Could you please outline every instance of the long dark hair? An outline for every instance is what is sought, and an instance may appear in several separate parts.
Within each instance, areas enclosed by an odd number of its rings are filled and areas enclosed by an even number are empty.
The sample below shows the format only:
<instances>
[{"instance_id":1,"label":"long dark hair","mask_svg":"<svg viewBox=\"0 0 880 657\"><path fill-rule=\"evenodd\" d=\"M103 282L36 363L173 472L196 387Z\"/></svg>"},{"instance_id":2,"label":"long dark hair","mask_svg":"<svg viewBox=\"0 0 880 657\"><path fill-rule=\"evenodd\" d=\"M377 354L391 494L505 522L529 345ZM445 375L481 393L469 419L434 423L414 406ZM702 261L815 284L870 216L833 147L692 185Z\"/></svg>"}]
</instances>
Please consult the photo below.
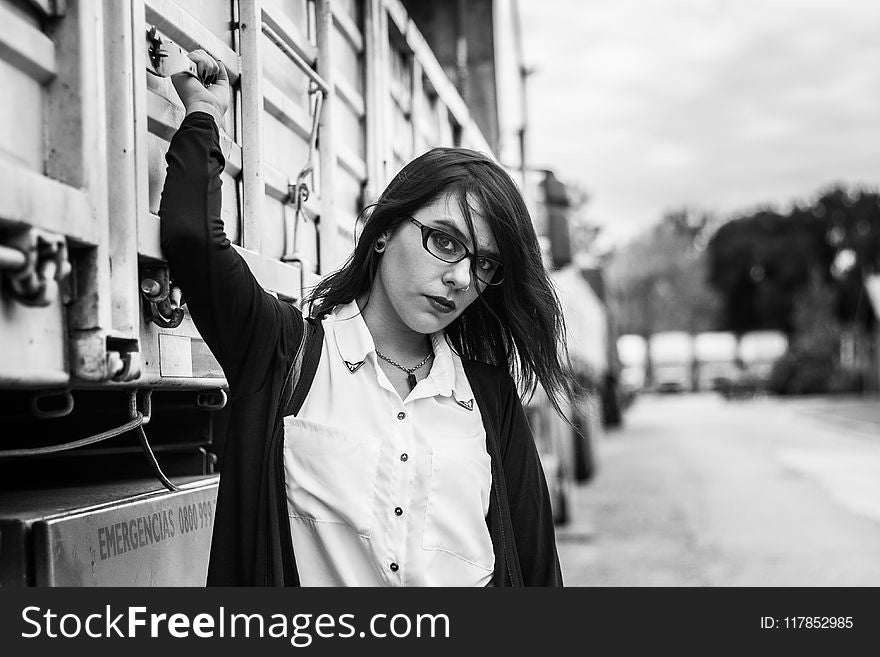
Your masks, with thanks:
<instances>
[{"instance_id":1,"label":"long dark hair","mask_svg":"<svg viewBox=\"0 0 880 657\"><path fill-rule=\"evenodd\" d=\"M530 397L539 381L556 409L562 415L560 400L571 398L574 384L565 343L565 326L558 298L543 266L539 244L528 210L516 185L501 167L484 154L462 148L434 148L410 162L394 177L378 200L362 211L363 229L352 255L342 267L319 282L306 297L312 316L319 316L368 292L371 288L381 255L374 250L374 244L383 232L391 232L411 215L446 194L457 201L468 225L474 245L473 211L468 201L475 203L491 228L498 246L505 274L501 285L485 287L478 297L446 330L447 339L460 357L507 367L525 398Z\"/></svg>"}]
</instances>

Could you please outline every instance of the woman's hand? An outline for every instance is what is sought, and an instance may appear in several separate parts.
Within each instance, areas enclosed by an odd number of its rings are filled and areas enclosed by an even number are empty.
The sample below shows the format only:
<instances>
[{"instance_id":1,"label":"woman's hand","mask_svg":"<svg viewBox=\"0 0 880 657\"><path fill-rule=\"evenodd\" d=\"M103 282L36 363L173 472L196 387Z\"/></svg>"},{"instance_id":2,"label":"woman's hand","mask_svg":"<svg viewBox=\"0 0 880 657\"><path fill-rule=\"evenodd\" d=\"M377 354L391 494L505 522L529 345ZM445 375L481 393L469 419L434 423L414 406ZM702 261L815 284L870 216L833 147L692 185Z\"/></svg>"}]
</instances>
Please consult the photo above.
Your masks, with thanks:
<instances>
[{"instance_id":1,"label":"woman's hand","mask_svg":"<svg viewBox=\"0 0 880 657\"><path fill-rule=\"evenodd\" d=\"M189 53L189 57L197 66L198 79L189 73L182 73L171 76L172 82L185 108L187 114L197 111L204 111L213 116L219 127L230 101L230 88L228 74L225 66L222 62L215 60L203 50L199 49Z\"/></svg>"}]
</instances>

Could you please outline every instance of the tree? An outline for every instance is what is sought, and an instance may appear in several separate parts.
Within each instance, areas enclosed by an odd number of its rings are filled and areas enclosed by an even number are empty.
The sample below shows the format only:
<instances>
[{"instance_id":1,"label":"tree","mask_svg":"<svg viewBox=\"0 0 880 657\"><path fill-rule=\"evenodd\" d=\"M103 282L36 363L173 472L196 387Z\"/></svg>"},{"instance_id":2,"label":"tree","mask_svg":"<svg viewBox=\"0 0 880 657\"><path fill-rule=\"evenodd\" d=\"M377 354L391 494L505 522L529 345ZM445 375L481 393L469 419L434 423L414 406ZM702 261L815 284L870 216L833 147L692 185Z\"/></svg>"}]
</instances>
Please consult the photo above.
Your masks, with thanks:
<instances>
[{"instance_id":1,"label":"tree","mask_svg":"<svg viewBox=\"0 0 880 657\"><path fill-rule=\"evenodd\" d=\"M805 287L809 280L811 268L823 262L824 224L810 213L802 212L795 216L781 215L769 209L763 209L749 216L733 220L721 226L710 240L707 248L709 260L709 283L721 294L724 305L724 328L740 332L761 329L776 329L791 333L793 326L793 303L798 292Z\"/></svg>"},{"instance_id":2,"label":"tree","mask_svg":"<svg viewBox=\"0 0 880 657\"><path fill-rule=\"evenodd\" d=\"M874 318L865 298L864 279L867 274L880 271L880 194L863 190L850 190L838 185L826 189L812 207L812 212L822 217L826 223L826 240L829 250L827 261L830 269L832 285L837 293L835 309L838 318L845 324L854 324L858 329L867 330L873 328Z\"/></svg>"},{"instance_id":3,"label":"tree","mask_svg":"<svg viewBox=\"0 0 880 657\"><path fill-rule=\"evenodd\" d=\"M668 213L649 231L613 253L609 259L608 273L612 309L617 320L620 333L634 333L646 336L662 330L683 330L696 333L716 328L720 309L718 297L706 284L707 263L704 252L696 240L711 219L709 215L688 209L680 209Z\"/></svg>"},{"instance_id":4,"label":"tree","mask_svg":"<svg viewBox=\"0 0 880 657\"><path fill-rule=\"evenodd\" d=\"M791 334L803 329L795 322L795 300L811 283L812 272L818 272L820 284L828 287L833 297L833 313L843 325L858 324L861 329L870 329L874 320L864 299L863 279L866 273L880 270L880 197L875 193L862 190L850 190L838 185L827 188L812 203L794 208L784 215L767 208L727 222L717 230L708 243L710 282L723 298L725 327L732 330L781 329Z\"/></svg>"}]
</instances>

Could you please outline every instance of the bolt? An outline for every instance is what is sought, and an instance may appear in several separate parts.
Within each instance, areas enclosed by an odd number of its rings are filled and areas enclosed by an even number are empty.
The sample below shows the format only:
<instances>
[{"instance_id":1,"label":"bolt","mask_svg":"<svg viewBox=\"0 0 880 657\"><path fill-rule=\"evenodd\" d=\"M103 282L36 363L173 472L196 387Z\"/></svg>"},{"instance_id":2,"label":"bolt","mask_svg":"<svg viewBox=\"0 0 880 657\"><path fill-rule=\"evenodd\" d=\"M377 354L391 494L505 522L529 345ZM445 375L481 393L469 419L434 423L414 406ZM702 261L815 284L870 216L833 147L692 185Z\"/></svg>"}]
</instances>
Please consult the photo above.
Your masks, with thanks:
<instances>
[{"instance_id":1,"label":"bolt","mask_svg":"<svg viewBox=\"0 0 880 657\"><path fill-rule=\"evenodd\" d=\"M159 295L161 291L161 285L153 279L149 278L146 278L142 280L140 285L142 293L149 297L154 297Z\"/></svg>"}]
</instances>

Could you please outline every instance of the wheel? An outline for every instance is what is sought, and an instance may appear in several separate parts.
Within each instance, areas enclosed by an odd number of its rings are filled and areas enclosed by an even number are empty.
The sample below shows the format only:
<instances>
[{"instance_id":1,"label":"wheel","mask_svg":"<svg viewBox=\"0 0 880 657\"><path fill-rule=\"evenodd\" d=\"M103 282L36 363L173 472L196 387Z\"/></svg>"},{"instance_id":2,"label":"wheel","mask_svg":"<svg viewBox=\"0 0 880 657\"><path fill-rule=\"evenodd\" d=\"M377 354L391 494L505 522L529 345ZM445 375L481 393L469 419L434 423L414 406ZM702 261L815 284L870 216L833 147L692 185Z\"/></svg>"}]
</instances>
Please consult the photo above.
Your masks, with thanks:
<instances>
[{"instance_id":1,"label":"wheel","mask_svg":"<svg viewBox=\"0 0 880 657\"><path fill-rule=\"evenodd\" d=\"M561 485L556 501L553 507L553 516L554 524L558 526L566 525L571 520L569 508L570 508L569 493L568 487Z\"/></svg>"},{"instance_id":2,"label":"wheel","mask_svg":"<svg viewBox=\"0 0 880 657\"><path fill-rule=\"evenodd\" d=\"M574 477L576 482L583 483L590 481L594 477L596 466L593 451L592 437L588 418L581 413L576 413L574 420L574 429L571 433L574 444Z\"/></svg>"}]
</instances>

